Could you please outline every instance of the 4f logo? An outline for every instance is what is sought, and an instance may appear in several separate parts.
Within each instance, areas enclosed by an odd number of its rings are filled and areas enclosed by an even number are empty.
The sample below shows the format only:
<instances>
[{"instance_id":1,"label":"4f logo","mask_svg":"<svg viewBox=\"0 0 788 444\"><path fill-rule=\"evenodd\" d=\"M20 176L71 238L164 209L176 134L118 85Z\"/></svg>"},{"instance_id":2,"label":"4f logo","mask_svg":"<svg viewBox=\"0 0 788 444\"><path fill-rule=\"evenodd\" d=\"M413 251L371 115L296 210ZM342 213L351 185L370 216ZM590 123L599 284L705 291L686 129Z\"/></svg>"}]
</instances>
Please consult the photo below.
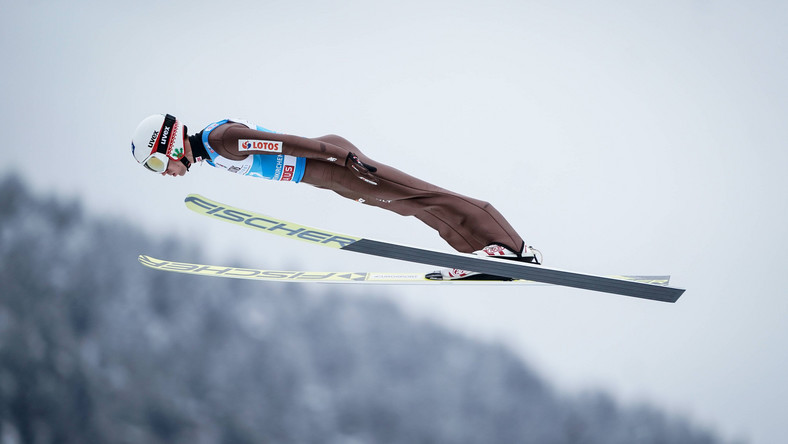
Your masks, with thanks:
<instances>
[{"instance_id":1,"label":"4f logo","mask_svg":"<svg viewBox=\"0 0 788 444\"><path fill-rule=\"evenodd\" d=\"M240 152L255 151L262 151L268 153L283 153L283 143L279 141L244 139L240 139L238 142L238 149Z\"/></svg>"}]
</instances>

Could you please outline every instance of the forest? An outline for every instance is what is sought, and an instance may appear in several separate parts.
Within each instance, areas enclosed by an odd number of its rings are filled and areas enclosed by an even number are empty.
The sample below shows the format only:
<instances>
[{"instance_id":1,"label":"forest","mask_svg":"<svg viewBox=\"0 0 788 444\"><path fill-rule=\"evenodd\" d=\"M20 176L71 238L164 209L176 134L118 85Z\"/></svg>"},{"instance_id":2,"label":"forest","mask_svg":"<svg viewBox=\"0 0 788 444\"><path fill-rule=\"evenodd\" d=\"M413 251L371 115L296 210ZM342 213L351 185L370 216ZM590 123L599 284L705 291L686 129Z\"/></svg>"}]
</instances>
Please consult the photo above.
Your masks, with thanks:
<instances>
[{"instance_id":1,"label":"forest","mask_svg":"<svg viewBox=\"0 0 788 444\"><path fill-rule=\"evenodd\" d=\"M661 443L704 444L721 442L714 432L652 405L623 405L605 392L591 390L575 394L558 391L545 376L537 374L520 356L500 345L478 341L424 320L415 320L390 301L369 291L368 297L344 296L340 285L306 293L296 284L250 282L181 275L146 269L136 262L139 253L204 262L199 250L178 239L152 238L126 221L88 213L78 201L35 194L20 178L0 177L0 443L310 443L333 444L378 443Z\"/></svg>"}]
</instances>

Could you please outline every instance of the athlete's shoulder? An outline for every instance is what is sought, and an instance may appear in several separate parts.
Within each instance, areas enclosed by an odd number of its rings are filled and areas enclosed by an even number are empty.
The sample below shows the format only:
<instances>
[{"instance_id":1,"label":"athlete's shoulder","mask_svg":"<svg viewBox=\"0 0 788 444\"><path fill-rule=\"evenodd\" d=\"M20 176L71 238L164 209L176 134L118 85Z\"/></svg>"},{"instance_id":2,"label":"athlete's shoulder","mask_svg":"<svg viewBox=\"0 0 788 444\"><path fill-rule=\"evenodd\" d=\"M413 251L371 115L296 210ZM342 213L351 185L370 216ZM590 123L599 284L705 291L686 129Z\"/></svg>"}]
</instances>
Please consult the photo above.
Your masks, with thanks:
<instances>
[{"instance_id":1,"label":"athlete's shoulder","mask_svg":"<svg viewBox=\"0 0 788 444\"><path fill-rule=\"evenodd\" d=\"M256 124L248 120L235 118L228 118L212 123L205 127L203 131L210 132L219 127L227 128L234 127L245 127L245 128L264 132L277 133L274 131L266 128Z\"/></svg>"},{"instance_id":2,"label":"athlete's shoulder","mask_svg":"<svg viewBox=\"0 0 788 444\"><path fill-rule=\"evenodd\" d=\"M258 129L258 125L247 120L243 119L229 118L231 119L227 119L227 122L231 124L238 124L246 126L248 128L257 130Z\"/></svg>"}]
</instances>

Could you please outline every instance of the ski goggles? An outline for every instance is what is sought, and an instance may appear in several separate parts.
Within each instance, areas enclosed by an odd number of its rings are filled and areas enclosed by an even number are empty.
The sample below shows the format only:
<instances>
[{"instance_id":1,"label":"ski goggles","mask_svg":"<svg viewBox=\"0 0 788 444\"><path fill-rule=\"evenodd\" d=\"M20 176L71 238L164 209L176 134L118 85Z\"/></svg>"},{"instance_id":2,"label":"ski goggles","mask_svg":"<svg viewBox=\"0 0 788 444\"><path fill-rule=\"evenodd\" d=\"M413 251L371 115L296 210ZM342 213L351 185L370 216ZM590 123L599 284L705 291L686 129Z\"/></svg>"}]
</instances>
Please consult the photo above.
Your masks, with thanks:
<instances>
[{"instance_id":1,"label":"ski goggles","mask_svg":"<svg viewBox=\"0 0 788 444\"><path fill-rule=\"evenodd\" d=\"M181 127L174 116L167 114L160 130L157 143L154 146L150 154L142 163L149 170L156 173L162 173L166 171L170 159L177 161L183 159L185 154L183 144L179 139L181 136Z\"/></svg>"},{"instance_id":2,"label":"ski goggles","mask_svg":"<svg viewBox=\"0 0 788 444\"><path fill-rule=\"evenodd\" d=\"M168 163L168 159L166 155L158 152L154 152L149 157L144 160L143 165L149 170L155 173L162 173L166 171Z\"/></svg>"}]
</instances>

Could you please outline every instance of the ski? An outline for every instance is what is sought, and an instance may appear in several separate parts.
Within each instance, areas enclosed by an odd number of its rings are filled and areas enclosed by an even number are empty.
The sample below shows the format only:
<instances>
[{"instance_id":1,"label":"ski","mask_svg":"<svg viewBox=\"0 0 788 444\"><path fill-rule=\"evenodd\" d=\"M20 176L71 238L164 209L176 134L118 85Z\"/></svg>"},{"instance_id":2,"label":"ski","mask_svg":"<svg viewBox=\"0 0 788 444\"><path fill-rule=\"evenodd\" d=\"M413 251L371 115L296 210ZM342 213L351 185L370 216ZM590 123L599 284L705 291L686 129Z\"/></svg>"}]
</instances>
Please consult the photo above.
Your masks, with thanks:
<instances>
[{"instance_id":1,"label":"ski","mask_svg":"<svg viewBox=\"0 0 788 444\"><path fill-rule=\"evenodd\" d=\"M666 302L675 302L685 290L677 288L557 269L519 262L492 259L464 253L448 253L331 232L326 230L301 225L217 202L196 194L190 194L185 199L186 207L200 214L255 230L332 248L442 267L457 268L495 275L550 284Z\"/></svg>"},{"instance_id":2,"label":"ski","mask_svg":"<svg viewBox=\"0 0 788 444\"><path fill-rule=\"evenodd\" d=\"M273 282L292 282L374 284L421 285L550 285L538 282L525 280L502 281L466 280L434 280L426 279L424 273L390 272L298 271L273 270L179 262L159 259L146 255L138 255L138 261L143 265L152 269L196 275ZM612 278L659 285L667 285L669 281L669 276L608 276Z\"/></svg>"}]
</instances>

